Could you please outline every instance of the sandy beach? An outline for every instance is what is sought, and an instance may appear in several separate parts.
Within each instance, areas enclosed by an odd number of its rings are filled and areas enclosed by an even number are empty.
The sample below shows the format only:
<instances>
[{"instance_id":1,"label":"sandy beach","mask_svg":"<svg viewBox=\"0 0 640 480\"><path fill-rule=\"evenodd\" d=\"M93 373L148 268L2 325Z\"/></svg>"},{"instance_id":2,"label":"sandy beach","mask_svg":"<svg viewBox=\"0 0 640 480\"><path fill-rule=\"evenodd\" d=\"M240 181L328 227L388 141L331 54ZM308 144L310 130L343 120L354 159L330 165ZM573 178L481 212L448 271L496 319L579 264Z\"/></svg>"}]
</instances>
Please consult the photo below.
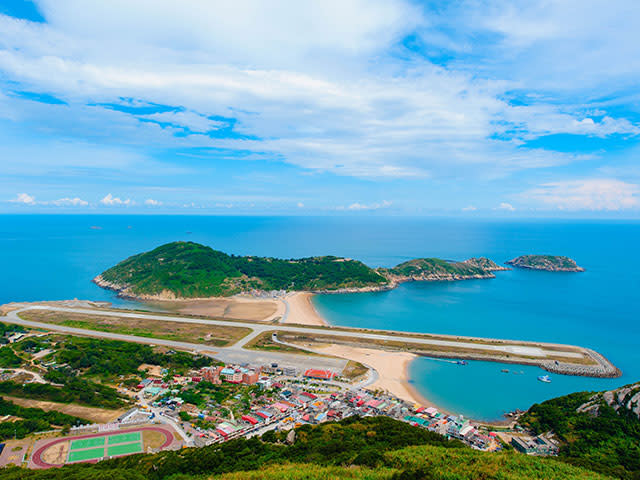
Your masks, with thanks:
<instances>
[{"instance_id":1,"label":"sandy beach","mask_svg":"<svg viewBox=\"0 0 640 480\"><path fill-rule=\"evenodd\" d=\"M287 295L281 302L287 302L289 306L289 311L285 323L290 324L295 324L319 326L330 326L323 317L318 314L311 301L312 296L313 294L306 292L298 292Z\"/></svg>"},{"instance_id":2,"label":"sandy beach","mask_svg":"<svg viewBox=\"0 0 640 480\"><path fill-rule=\"evenodd\" d=\"M380 389L388 392L406 401L423 406L435 406L434 404L419 394L409 383L408 369L410 362L416 358L414 354L402 352L392 352L340 345L325 345L321 346L314 346L314 351L352 360L362 363L378 371L379 378L367 388L373 390Z\"/></svg>"}]
</instances>

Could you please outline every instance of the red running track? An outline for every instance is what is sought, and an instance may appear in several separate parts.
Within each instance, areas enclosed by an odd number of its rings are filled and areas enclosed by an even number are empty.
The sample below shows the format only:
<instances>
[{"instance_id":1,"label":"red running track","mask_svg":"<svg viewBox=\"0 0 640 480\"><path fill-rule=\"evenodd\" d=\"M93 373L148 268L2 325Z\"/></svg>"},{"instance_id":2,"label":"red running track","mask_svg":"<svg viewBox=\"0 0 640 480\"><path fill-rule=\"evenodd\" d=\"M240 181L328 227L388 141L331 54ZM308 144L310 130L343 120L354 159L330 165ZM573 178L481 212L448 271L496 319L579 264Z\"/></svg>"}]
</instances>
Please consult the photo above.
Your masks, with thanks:
<instances>
[{"instance_id":1,"label":"red running track","mask_svg":"<svg viewBox=\"0 0 640 480\"><path fill-rule=\"evenodd\" d=\"M47 463L42 458L42 454L49 448L62 442L95 437L104 437L120 433L131 432L155 431L164 434L165 438L165 442L161 445L161 449L168 447L174 440L174 436L171 431L163 427L141 427L132 429L118 430L111 431L72 437L67 437L56 439L38 448L34 453L32 457L32 462L40 468L60 467L61 465ZM94 463L98 460L90 460L86 462ZM81 462L73 462L76 463L83 463Z\"/></svg>"}]
</instances>

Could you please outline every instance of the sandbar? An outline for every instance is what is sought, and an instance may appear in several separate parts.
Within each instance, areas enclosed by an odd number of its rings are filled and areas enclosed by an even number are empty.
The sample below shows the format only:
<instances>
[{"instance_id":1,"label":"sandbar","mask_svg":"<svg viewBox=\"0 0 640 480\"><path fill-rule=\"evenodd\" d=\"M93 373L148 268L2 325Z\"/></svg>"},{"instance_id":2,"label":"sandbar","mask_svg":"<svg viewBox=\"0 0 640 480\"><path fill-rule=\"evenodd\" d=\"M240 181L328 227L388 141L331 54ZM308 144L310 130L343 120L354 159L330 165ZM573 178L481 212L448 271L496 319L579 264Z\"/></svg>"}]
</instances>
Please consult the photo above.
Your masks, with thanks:
<instances>
[{"instance_id":1,"label":"sandbar","mask_svg":"<svg viewBox=\"0 0 640 480\"><path fill-rule=\"evenodd\" d=\"M289 305L288 313L284 319L284 323L291 324L309 325L316 326L329 326L328 322L320 315L318 313L312 303L311 300L313 294L308 292L296 292L287 295L281 300Z\"/></svg>"}]
</instances>

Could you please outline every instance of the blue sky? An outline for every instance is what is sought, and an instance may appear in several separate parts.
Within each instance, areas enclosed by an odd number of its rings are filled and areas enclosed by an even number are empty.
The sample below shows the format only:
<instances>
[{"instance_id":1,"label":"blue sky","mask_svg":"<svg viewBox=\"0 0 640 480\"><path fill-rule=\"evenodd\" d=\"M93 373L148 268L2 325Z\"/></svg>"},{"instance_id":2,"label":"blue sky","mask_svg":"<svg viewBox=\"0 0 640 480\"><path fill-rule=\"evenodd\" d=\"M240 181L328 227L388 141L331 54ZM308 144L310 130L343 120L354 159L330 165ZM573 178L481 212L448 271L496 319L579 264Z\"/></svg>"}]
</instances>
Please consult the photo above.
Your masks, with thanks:
<instances>
[{"instance_id":1,"label":"blue sky","mask_svg":"<svg viewBox=\"0 0 640 480\"><path fill-rule=\"evenodd\" d=\"M640 218L640 3L636 1L491 1L327 0L320 2L238 0L212 1L120 0L88 2L81 0L4 0L0 6L0 213L102 213L432 215L520 217L534 216Z\"/></svg>"}]
</instances>

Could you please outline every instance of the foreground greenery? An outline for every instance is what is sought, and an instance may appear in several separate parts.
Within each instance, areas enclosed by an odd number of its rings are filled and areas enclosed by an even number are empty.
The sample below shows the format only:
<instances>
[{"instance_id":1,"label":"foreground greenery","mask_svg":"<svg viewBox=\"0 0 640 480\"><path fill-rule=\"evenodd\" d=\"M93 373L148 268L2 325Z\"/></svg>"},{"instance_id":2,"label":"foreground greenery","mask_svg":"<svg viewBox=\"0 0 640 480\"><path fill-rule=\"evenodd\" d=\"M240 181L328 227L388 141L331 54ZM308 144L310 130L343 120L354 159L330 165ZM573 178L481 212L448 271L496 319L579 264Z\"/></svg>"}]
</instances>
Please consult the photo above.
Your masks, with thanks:
<instances>
[{"instance_id":1,"label":"foreground greenery","mask_svg":"<svg viewBox=\"0 0 640 480\"><path fill-rule=\"evenodd\" d=\"M90 423L88 420L54 411L46 411L40 408L24 407L15 404L0 397L0 411L2 415L9 415L20 418L14 421L0 423L0 441L14 438L23 438L29 434L36 432L49 430L55 426L59 427Z\"/></svg>"},{"instance_id":2,"label":"foreground greenery","mask_svg":"<svg viewBox=\"0 0 640 480\"><path fill-rule=\"evenodd\" d=\"M559 458L563 461L612 476L627 479L640 479L640 420L631 411L621 408L617 412L599 397L590 392L579 392L533 405L520 421L524 425L537 433L552 431L562 443ZM579 407L590 402L596 397L598 413L578 412Z\"/></svg>"},{"instance_id":3,"label":"foreground greenery","mask_svg":"<svg viewBox=\"0 0 640 480\"><path fill-rule=\"evenodd\" d=\"M142 364L160 365L169 369L184 371L195 368L200 368L212 364L212 358L194 355L184 352L160 353L154 350L151 346L129 342L68 336L58 345L57 350L53 357L57 363L67 365L73 370L82 371L84 375L107 378L118 375L124 375L138 373L138 367Z\"/></svg>"},{"instance_id":4,"label":"foreground greenery","mask_svg":"<svg viewBox=\"0 0 640 480\"><path fill-rule=\"evenodd\" d=\"M418 259L406 262L392 269L373 269L358 261L331 256L325 256L286 260L273 258L230 255L193 242L173 242L131 257L102 273L100 278L113 288L132 296L159 295L187 298L226 296L253 290L316 291L389 286L391 277L419 275L451 275L461 277L492 276L491 270L499 266L487 259L474 259L464 262L449 262L435 258Z\"/></svg>"},{"instance_id":5,"label":"foreground greenery","mask_svg":"<svg viewBox=\"0 0 640 480\"><path fill-rule=\"evenodd\" d=\"M238 479L336 479L340 478L405 480L420 479L500 479L504 480L527 479L605 479L601 475L551 459L529 457L511 452L493 454L475 451L456 441L449 441L439 435L384 417L352 418L339 422L297 428L295 444L288 446L285 440L286 432L265 434L262 439L240 439L199 449L187 449L163 452L154 455L142 454L105 461L95 464L74 465L56 469L41 471L12 468L2 471L5 480L75 479L149 479L153 480Z\"/></svg>"}]
</instances>

